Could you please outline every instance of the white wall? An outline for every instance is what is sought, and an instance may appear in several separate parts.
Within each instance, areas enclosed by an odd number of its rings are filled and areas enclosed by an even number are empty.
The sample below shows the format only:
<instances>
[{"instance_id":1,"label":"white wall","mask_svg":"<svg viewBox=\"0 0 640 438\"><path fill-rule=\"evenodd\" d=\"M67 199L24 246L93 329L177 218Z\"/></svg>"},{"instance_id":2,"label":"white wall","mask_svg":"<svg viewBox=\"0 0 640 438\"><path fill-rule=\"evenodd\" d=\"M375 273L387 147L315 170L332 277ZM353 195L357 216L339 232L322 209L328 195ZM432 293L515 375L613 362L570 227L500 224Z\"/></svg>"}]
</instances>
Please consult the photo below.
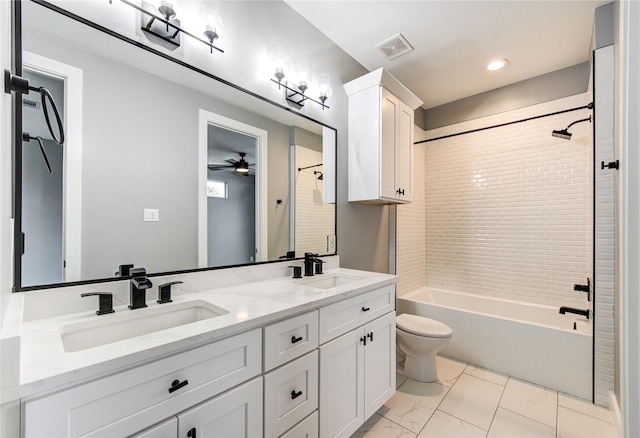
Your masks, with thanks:
<instances>
[{"instance_id":1,"label":"white wall","mask_svg":"<svg viewBox=\"0 0 640 438\"><path fill-rule=\"evenodd\" d=\"M424 268L425 282L427 286L557 306L566 305L587 309L586 294L573 291L573 283L585 283L592 256L592 249L586 237L590 231L592 210L591 167L592 125L586 122L572 126L573 138L569 141L551 137L552 130L564 128L572 122L590 116L587 109L513 125L421 144L415 146L416 158L424 154L424 184L416 184L415 196L426 200L398 208L398 241L412 244L398 246L398 272L401 276L400 294L420 283L415 270L413 253L424 245L426 255ZM425 132L421 138L430 138L585 105L590 101L590 96L582 94ZM424 208L424 221L418 219ZM425 242L418 241L424 232Z\"/></svg>"}]
</instances>

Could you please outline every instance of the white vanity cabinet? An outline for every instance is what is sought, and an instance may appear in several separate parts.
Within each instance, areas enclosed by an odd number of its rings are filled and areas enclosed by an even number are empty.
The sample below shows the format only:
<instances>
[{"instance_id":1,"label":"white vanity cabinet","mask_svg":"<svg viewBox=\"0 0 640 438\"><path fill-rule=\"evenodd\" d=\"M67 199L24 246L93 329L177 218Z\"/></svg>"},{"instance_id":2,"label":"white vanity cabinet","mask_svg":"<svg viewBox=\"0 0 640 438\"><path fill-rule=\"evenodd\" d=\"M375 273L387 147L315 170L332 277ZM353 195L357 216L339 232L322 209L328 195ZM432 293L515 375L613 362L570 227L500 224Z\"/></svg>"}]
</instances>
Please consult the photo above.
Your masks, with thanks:
<instances>
[{"instance_id":1,"label":"white vanity cabinet","mask_svg":"<svg viewBox=\"0 0 640 438\"><path fill-rule=\"evenodd\" d=\"M320 339L331 338L320 347L320 427L320 437L348 437L354 432L395 393L395 294L393 285L320 309ZM333 339L328 333L334 333ZM321 325L324 319L325 328Z\"/></svg>"},{"instance_id":2,"label":"white vanity cabinet","mask_svg":"<svg viewBox=\"0 0 640 438\"><path fill-rule=\"evenodd\" d=\"M251 331L184 352L104 378L50 395L23 401L23 437L129 436L173 416L260 374L262 368L261 329Z\"/></svg>"},{"instance_id":3,"label":"white vanity cabinet","mask_svg":"<svg viewBox=\"0 0 640 438\"><path fill-rule=\"evenodd\" d=\"M349 162L348 191L349 201L379 204L409 203L412 199L412 162L414 131L414 109L423 103L417 98L391 75L379 69L344 85L349 98Z\"/></svg>"}]
</instances>

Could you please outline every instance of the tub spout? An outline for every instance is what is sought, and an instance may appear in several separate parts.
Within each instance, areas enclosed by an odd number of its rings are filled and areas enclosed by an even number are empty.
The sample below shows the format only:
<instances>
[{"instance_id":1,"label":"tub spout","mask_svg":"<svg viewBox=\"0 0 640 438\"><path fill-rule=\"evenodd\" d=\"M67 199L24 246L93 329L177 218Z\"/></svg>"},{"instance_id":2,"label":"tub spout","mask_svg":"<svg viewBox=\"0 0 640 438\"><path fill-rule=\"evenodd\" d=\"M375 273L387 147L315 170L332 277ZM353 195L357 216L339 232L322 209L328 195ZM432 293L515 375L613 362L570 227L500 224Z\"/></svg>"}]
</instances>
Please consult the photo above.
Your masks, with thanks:
<instances>
[{"instance_id":1,"label":"tub spout","mask_svg":"<svg viewBox=\"0 0 640 438\"><path fill-rule=\"evenodd\" d=\"M588 309L582 310L573 308L571 307L563 306L559 308L559 313L562 314L568 313L572 313L584 316L588 319L589 319L590 310Z\"/></svg>"}]
</instances>

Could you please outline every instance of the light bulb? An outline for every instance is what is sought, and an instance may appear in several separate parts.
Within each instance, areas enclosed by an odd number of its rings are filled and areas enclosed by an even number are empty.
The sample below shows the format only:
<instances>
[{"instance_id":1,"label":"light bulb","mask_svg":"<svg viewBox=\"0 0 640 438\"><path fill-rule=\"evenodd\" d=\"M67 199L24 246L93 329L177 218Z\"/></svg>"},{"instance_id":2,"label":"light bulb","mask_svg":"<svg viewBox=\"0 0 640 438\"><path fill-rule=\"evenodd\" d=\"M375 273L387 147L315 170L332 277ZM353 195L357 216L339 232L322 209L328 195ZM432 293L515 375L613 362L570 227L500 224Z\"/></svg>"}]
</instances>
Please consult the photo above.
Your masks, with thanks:
<instances>
[{"instance_id":1,"label":"light bulb","mask_svg":"<svg viewBox=\"0 0 640 438\"><path fill-rule=\"evenodd\" d=\"M277 46L272 49L271 59L272 57L272 62L275 68L274 76L278 79L280 83L285 76L285 66L288 58L288 54L287 49L281 46Z\"/></svg>"},{"instance_id":2,"label":"light bulb","mask_svg":"<svg viewBox=\"0 0 640 438\"><path fill-rule=\"evenodd\" d=\"M308 85L310 70L311 70L309 61L304 60L296 61L296 65L295 69L296 73L296 78L298 82L298 87L303 95L308 88L309 84Z\"/></svg>"},{"instance_id":3,"label":"light bulb","mask_svg":"<svg viewBox=\"0 0 640 438\"><path fill-rule=\"evenodd\" d=\"M323 104L327 99L331 97L332 93L331 83L330 81L330 77L327 73L323 73L318 76L318 78L320 95L319 98Z\"/></svg>"}]
</instances>

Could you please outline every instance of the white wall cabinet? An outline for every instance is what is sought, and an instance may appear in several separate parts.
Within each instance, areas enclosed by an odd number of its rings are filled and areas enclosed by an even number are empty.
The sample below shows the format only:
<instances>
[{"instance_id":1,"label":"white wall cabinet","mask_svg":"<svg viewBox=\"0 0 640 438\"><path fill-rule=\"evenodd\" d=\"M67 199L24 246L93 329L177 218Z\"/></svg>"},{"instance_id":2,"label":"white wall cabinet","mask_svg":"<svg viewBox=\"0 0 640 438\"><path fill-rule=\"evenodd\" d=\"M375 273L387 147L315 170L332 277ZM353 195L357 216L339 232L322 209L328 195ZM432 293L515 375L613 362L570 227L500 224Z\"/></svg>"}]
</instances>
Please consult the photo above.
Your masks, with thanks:
<instances>
[{"instance_id":1,"label":"white wall cabinet","mask_svg":"<svg viewBox=\"0 0 640 438\"><path fill-rule=\"evenodd\" d=\"M352 434L395 393L395 312L390 312L325 344L320 347L320 380L322 384L320 390L320 437L348 437Z\"/></svg>"},{"instance_id":2,"label":"white wall cabinet","mask_svg":"<svg viewBox=\"0 0 640 438\"><path fill-rule=\"evenodd\" d=\"M346 84L345 89L349 97L349 201L379 204L407 203L411 201L413 185L412 168L414 109L423 103L392 76L380 69Z\"/></svg>"}]
</instances>

